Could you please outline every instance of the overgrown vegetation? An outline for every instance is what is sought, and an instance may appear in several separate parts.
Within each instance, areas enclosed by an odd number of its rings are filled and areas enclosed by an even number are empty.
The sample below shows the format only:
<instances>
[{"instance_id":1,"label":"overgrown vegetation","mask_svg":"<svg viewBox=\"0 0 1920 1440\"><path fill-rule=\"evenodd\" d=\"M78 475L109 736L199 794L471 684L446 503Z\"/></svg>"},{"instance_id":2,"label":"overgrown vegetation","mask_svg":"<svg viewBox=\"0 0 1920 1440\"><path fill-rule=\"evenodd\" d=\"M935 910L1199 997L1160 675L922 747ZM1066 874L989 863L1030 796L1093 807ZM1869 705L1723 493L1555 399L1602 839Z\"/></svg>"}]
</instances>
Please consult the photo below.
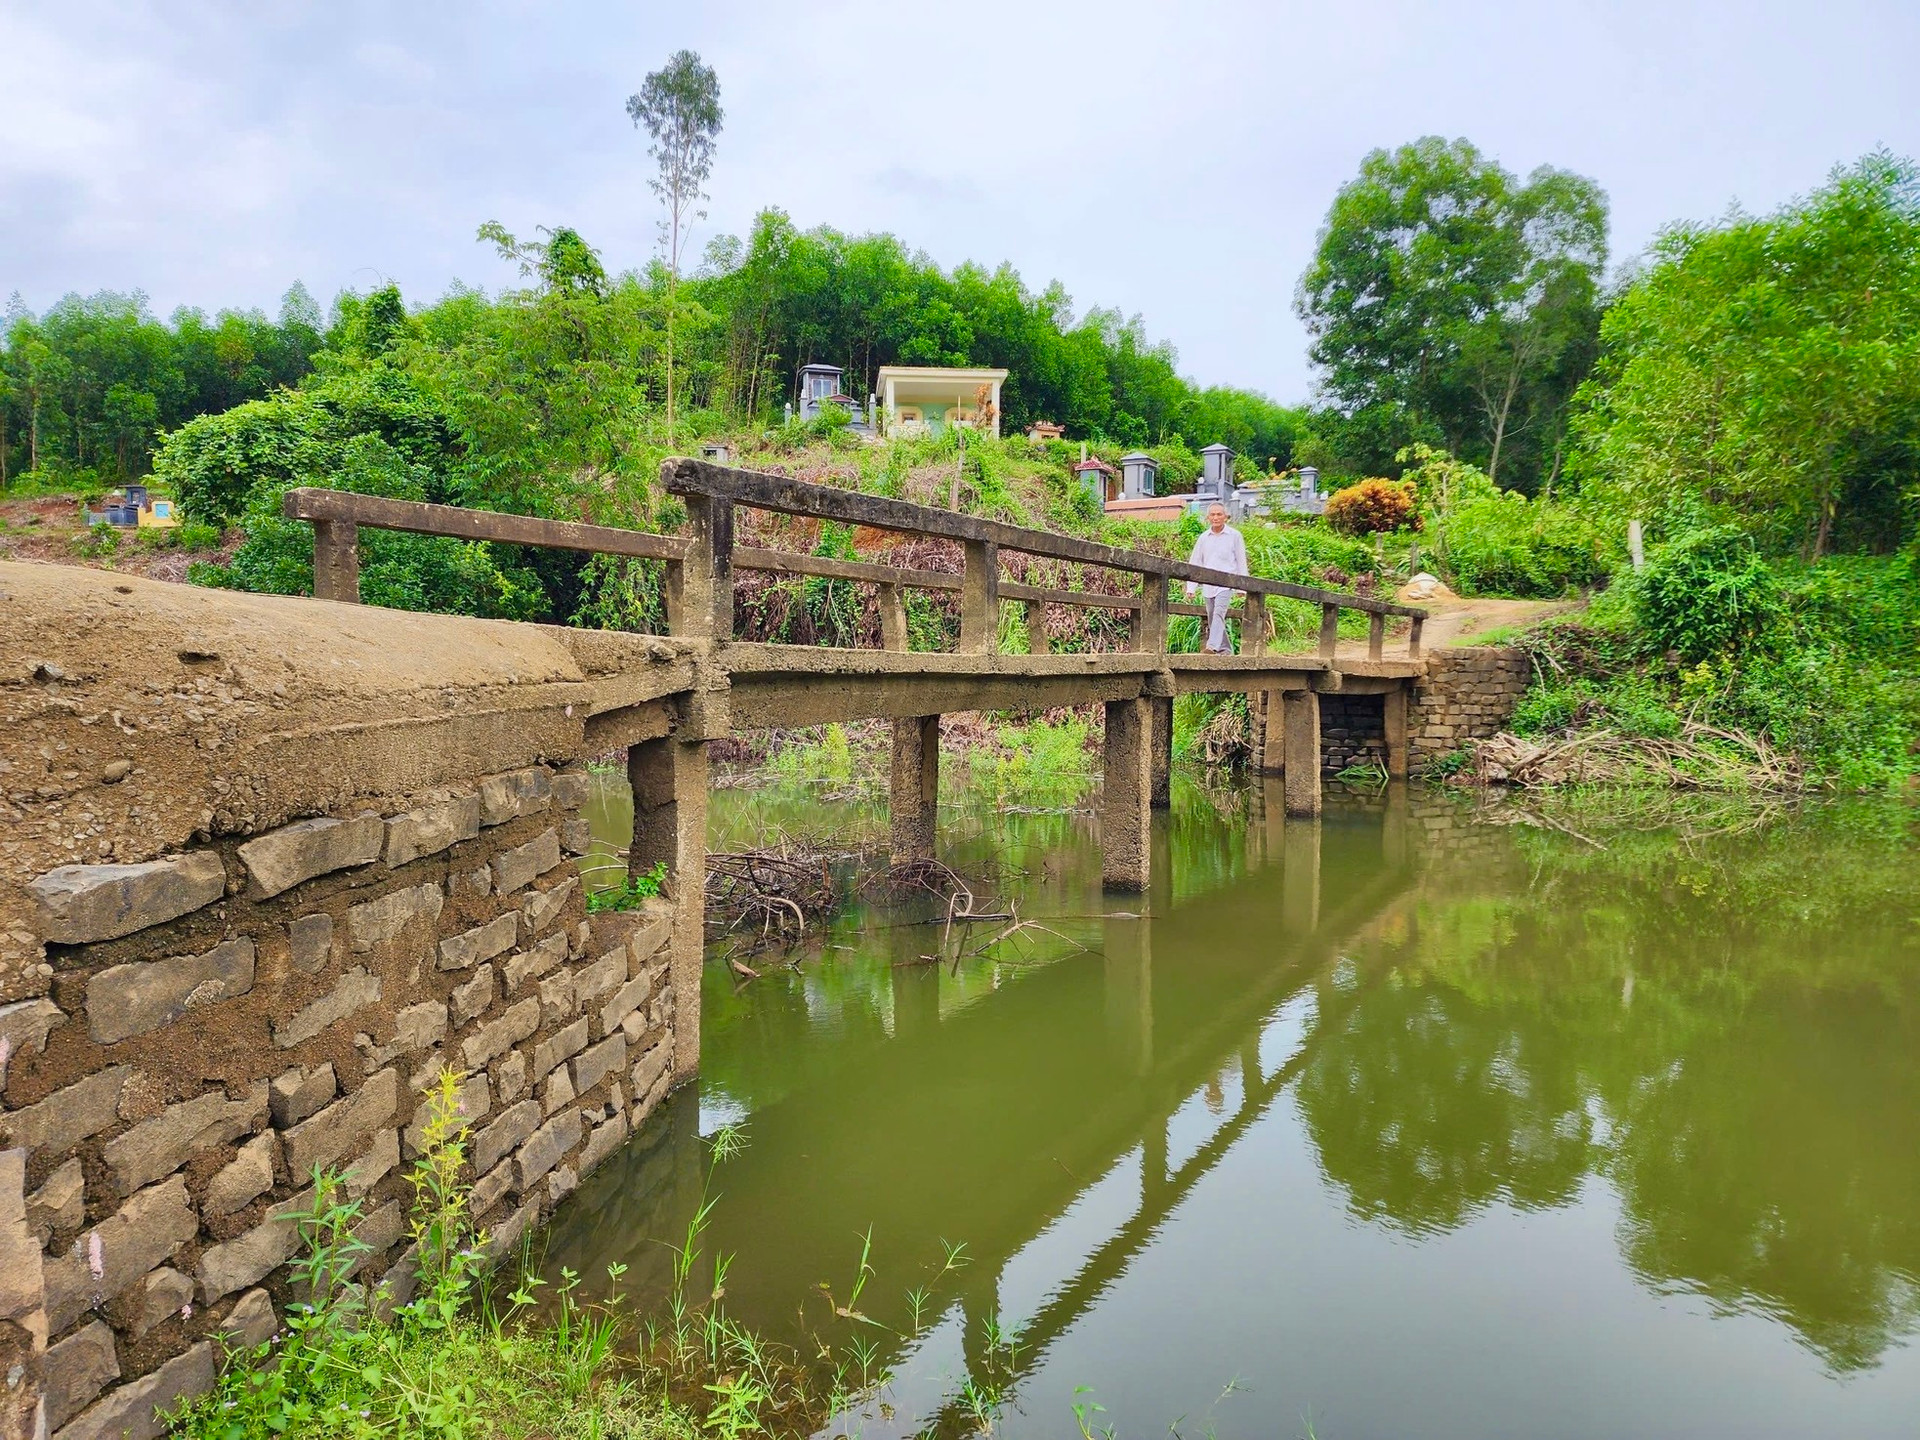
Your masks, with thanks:
<instances>
[{"instance_id":1,"label":"overgrown vegetation","mask_svg":"<svg viewBox=\"0 0 1920 1440\"><path fill-rule=\"evenodd\" d=\"M175 1431L194 1440L250 1440L265 1435L369 1437L482 1437L541 1434L557 1437L691 1437L701 1432L697 1420L665 1399L660 1388L617 1370L615 1346L621 1325L609 1310L579 1304L569 1275L541 1319L532 1320L539 1280L528 1270L504 1299L485 1286L488 1250L469 1213L458 1075L444 1070L429 1097L420 1156L411 1169L412 1298L396 1305L396 1283L370 1287L355 1278L369 1248L352 1233L363 1218L363 1200L349 1196L342 1175L316 1169L310 1206L289 1220L300 1228L301 1252L291 1267L297 1300L287 1308L284 1330L257 1349L235 1356L214 1389L186 1410Z\"/></svg>"},{"instance_id":2,"label":"overgrown vegetation","mask_svg":"<svg viewBox=\"0 0 1920 1440\"><path fill-rule=\"evenodd\" d=\"M1641 574L1626 573L1585 615L1552 622L1530 639L1537 679L1515 716L1515 730L1524 735L1550 735L1597 729L1628 737L1675 739L1691 726L1749 732L1774 748L1802 758L1809 780L1848 789L1886 789L1920 770L1920 555L1833 558L1817 563L1764 559L1740 531L1720 528L1689 533L1654 550Z\"/></svg>"}]
</instances>

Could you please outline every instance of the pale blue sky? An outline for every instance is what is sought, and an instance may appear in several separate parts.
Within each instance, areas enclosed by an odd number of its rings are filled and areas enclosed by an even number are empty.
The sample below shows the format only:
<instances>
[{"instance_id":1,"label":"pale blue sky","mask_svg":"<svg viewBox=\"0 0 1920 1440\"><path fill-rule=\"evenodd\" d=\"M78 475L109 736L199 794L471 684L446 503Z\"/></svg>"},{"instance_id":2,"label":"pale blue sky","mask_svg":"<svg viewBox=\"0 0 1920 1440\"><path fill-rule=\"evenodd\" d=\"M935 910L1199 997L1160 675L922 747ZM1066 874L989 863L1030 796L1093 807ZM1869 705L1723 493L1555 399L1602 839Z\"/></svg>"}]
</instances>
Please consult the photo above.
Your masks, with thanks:
<instances>
[{"instance_id":1,"label":"pale blue sky","mask_svg":"<svg viewBox=\"0 0 1920 1440\"><path fill-rule=\"evenodd\" d=\"M1516 171L1547 162L1594 176L1612 196L1615 258L1629 257L1667 220L1770 207L1875 145L1920 154L1920 4L1867 0L1750 4L1345 3L976 3L966 6L776 3L215 4L0 0L0 287L40 310L69 290L144 288L161 314L178 304L272 306L295 277L321 298L392 278L415 300L437 296L453 278L494 287L511 278L472 238L479 223L576 225L616 269L644 261L655 235L645 145L622 111L625 98L674 48L693 46L719 71L727 113L703 232L744 231L759 206L782 205L801 224L893 231L942 262L1010 260L1036 290L1057 277L1077 302L1143 313L1151 334L1174 341L1186 374L1299 400L1312 384L1290 298L1330 199L1367 151L1430 133L1466 136Z\"/></svg>"}]
</instances>

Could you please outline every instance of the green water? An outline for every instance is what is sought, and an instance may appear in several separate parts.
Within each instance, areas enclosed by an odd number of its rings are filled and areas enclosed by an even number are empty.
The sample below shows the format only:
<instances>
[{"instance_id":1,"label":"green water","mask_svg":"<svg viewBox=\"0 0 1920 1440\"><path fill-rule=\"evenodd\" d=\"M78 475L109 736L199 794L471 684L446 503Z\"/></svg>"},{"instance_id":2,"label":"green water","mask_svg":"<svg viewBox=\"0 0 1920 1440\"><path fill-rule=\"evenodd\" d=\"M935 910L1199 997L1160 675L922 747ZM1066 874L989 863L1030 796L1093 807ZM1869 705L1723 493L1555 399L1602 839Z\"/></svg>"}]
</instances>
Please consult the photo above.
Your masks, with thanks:
<instances>
[{"instance_id":1,"label":"green water","mask_svg":"<svg viewBox=\"0 0 1920 1440\"><path fill-rule=\"evenodd\" d=\"M1733 810L1650 831L1582 818L1584 838L1534 826L1490 824L1427 792L1337 800L1320 823L1281 822L1273 794L1183 786L1155 838L1155 885L1147 902L1101 896L1092 816L945 808L942 845L959 870L984 875L978 906L1045 921L986 955L922 963L942 942L921 908L856 907L785 967L762 955L760 979L740 986L718 960L707 966L702 1076L561 1209L547 1259L592 1274L622 1260L631 1304L659 1304L667 1255L698 1199L702 1132L741 1123L747 1148L718 1168L710 1249L733 1254L724 1304L747 1324L790 1343L865 1341L890 1383L836 1429L873 1436L961 1429L968 1377L1005 1390L997 1434L1071 1436L1075 1389L1088 1386L1121 1434L1359 1437L1914 1436L1920 1428L1920 887L1920 814L1894 805L1828 802L1768 821ZM850 837L881 822L876 806L730 793L715 797L717 849L779 827ZM820 1283L844 1306L870 1229L872 1273L856 1307L872 1324L832 1316ZM968 1263L941 1276L942 1242L963 1242ZM916 1333L905 1291L933 1287Z\"/></svg>"}]
</instances>

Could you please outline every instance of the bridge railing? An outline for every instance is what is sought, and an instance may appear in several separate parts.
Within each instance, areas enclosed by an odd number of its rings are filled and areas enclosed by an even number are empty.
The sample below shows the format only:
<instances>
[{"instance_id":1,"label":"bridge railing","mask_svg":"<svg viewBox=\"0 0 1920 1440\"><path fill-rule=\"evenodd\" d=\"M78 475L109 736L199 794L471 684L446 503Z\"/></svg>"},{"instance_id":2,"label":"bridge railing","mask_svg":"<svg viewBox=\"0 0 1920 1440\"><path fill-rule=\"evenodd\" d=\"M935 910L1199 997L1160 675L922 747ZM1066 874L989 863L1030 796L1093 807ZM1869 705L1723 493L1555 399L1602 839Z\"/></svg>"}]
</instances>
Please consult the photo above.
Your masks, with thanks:
<instances>
[{"instance_id":1,"label":"bridge railing","mask_svg":"<svg viewBox=\"0 0 1920 1440\"><path fill-rule=\"evenodd\" d=\"M1170 614L1203 614L1201 607L1170 602L1167 585L1177 581L1224 586L1248 597L1239 615L1245 653L1263 654L1273 630L1264 597L1277 597L1320 606L1319 655L1332 659L1342 609L1369 615L1369 658L1383 658L1385 623L1393 615L1410 619L1406 654L1418 658L1425 610L1353 594L1206 569L1165 557L901 501L688 459L670 459L661 466L665 488L688 503L690 534L682 537L310 488L289 490L283 512L315 528L315 596L356 603L359 598L358 530L368 528L650 559L666 566L668 625L672 634L730 639L734 631L732 571L743 569L870 583L878 590L883 647L908 649L904 593L909 588L960 593L962 653L991 653L996 646L1001 601L1024 604L1031 651L1046 651L1045 606L1052 604L1128 612L1130 650L1164 652ZM739 506L958 542L964 556L962 574L798 554L735 544L733 511ZM1133 594L1049 588L1010 581L999 574L1001 549L1136 576Z\"/></svg>"},{"instance_id":2,"label":"bridge railing","mask_svg":"<svg viewBox=\"0 0 1920 1440\"><path fill-rule=\"evenodd\" d=\"M1424 610L1389 601L1204 568L1166 557L897 500L689 459L671 459L661 466L664 487L687 502L691 523L690 549L681 570L682 601L689 633L732 635L732 567L763 563L769 552L749 552L733 544L733 510L739 506L958 542L962 550L960 651L988 654L996 643L1000 601L1021 601L1028 606L1029 634L1044 640L1044 625L1035 619L1040 606L1055 604L1125 608L1131 613L1130 649L1164 652L1168 615L1203 611L1168 601L1170 581L1214 585L1263 599L1243 610L1243 643L1250 654L1263 652L1271 629L1263 598L1270 596L1316 604L1322 609L1318 653L1329 660L1334 655L1340 610L1355 610L1369 615L1369 658L1383 658L1385 620L1395 615L1409 618L1408 654L1418 656ZM1002 579L998 553L1004 550L1137 576L1135 596L1042 589ZM955 576L863 565L864 577L894 588L955 588ZM840 574L852 563L782 555L782 562L797 573ZM882 591L883 633L896 629L904 649L904 615L891 626L886 620L889 597Z\"/></svg>"}]
</instances>

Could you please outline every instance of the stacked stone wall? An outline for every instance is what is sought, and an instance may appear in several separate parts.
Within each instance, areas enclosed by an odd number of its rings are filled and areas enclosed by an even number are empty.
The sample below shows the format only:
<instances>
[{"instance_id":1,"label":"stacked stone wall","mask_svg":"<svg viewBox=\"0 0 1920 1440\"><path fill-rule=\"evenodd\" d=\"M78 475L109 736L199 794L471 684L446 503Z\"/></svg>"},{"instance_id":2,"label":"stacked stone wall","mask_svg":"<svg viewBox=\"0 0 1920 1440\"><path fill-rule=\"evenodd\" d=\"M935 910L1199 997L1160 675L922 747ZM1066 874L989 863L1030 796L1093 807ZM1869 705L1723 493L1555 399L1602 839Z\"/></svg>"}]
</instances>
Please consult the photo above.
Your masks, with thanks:
<instances>
[{"instance_id":1,"label":"stacked stone wall","mask_svg":"<svg viewBox=\"0 0 1920 1440\"><path fill-rule=\"evenodd\" d=\"M0 1325L44 1329L44 1357L27 1357L42 1382L47 1432L57 1438L156 1434L153 1410L210 1387L225 1351L273 1334L289 1297L285 1265L298 1241L289 1217L311 1202L313 1167L342 1172L362 1207L360 1276L404 1300L411 1282L404 1169L420 1144L424 1096L444 1070L457 1073L474 1186L473 1209L496 1254L505 1252L644 1120L672 1084L674 1007L668 905L587 919L576 857L587 851L587 772L534 765L419 797L398 810L319 817L140 863L61 865L30 882L52 976L48 995L0 1007L0 1144Z\"/></svg>"},{"instance_id":2,"label":"stacked stone wall","mask_svg":"<svg viewBox=\"0 0 1920 1440\"><path fill-rule=\"evenodd\" d=\"M1321 761L1323 774L1336 774L1350 766L1368 764L1385 768L1387 760L1383 697L1376 695L1345 695L1335 692L1321 696Z\"/></svg>"},{"instance_id":3,"label":"stacked stone wall","mask_svg":"<svg viewBox=\"0 0 1920 1440\"><path fill-rule=\"evenodd\" d=\"M624 1140L697 1061L699 889L674 883L687 853L661 839L700 831L699 815L650 809L635 849L665 860L677 904L587 918L581 873L588 756L685 732L678 699L696 683L695 650L655 637L572 631L161 584L101 571L0 563L0 1376L0 1436L153 1436L157 1409L209 1388L231 1347L269 1335L285 1315L294 1213L310 1198L312 1166L340 1171L362 1207L360 1280L407 1287L407 1167L421 1140L424 1092L443 1071L458 1071L475 1211L501 1253Z\"/></svg>"},{"instance_id":4,"label":"stacked stone wall","mask_svg":"<svg viewBox=\"0 0 1920 1440\"><path fill-rule=\"evenodd\" d=\"M1414 681L1409 710L1409 761L1416 772L1427 763L1451 753L1472 739L1487 738L1506 728L1530 678L1530 664L1524 652L1511 648L1487 646L1438 649L1428 654L1425 673Z\"/></svg>"}]
</instances>

